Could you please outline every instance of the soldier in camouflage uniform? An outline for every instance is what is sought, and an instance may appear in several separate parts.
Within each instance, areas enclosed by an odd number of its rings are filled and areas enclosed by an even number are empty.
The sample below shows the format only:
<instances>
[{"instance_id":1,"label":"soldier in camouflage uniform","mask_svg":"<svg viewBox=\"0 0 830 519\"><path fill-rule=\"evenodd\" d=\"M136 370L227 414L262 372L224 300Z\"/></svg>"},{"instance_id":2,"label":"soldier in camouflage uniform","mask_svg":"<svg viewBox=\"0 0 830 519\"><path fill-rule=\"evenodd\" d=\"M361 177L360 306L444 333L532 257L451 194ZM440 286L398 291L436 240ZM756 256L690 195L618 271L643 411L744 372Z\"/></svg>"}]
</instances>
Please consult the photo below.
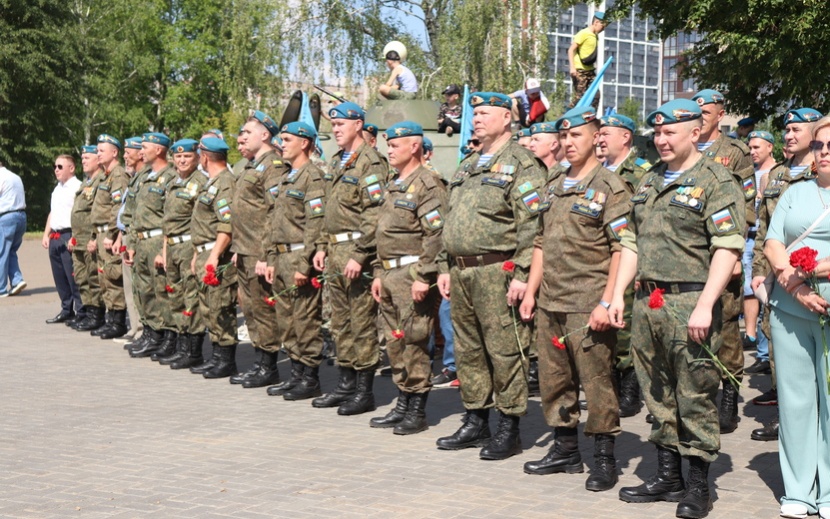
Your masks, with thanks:
<instances>
[{"instance_id":1,"label":"soldier in camouflage uniform","mask_svg":"<svg viewBox=\"0 0 830 519\"><path fill-rule=\"evenodd\" d=\"M86 177L75 197L71 217L72 239L67 247L72 251L74 278L80 293L82 308L74 320L67 325L78 331L91 331L103 325L103 302L97 267L97 250L89 251L85 245L90 242L94 231L91 221L92 206L97 187L104 175L99 165L96 146L82 146L82 170Z\"/></svg>"},{"instance_id":2,"label":"soldier in camouflage uniform","mask_svg":"<svg viewBox=\"0 0 830 519\"><path fill-rule=\"evenodd\" d=\"M339 381L335 390L311 401L314 407L338 407L338 415L354 415L374 410L373 380L380 356L376 324L377 306L371 294L370 268L376 253L376 232L379 202L383 199L383 186L388 172L379 154L364 141L361 134L365 117L363 110L354 103L346 102L329 110L335 141L341 149L331 160L329 173L325 174L326 206L323 229L313 261L315 269L325 270L331 296L332 318L331 328L337 343L337 360L339 368Z\"/></svg>"},{"instance_id":3,"label":"soldier in camouflage uniform","mask_svg":"<svg viewBox=\"0 0 830 519\"><path fill-rule=\"evenodd\" d=\"M585 392L589 413L584 433L595 438L595 467L585 485L589 491L605 491L617 483L616 462L614 456L615 435L620 432L617 393L613 378L616 337L607 312L620 252L619 232L627 222L630 194L624 181L601 165L595 155L595 145L600 129L600 122L593 107L581 107L570 110L556 123L570 167L553 178L547 186L534 247L527 291L519 311L523 319L530 320L536 305L536 293L539 289L537 326L543 409L547 423L554 428L554 445L543 459L525 464L524 471L531 474L582 473L583 466L578 446L577 426L580 414L578 399L580 382Z\"/></svg>"},{"instance_id":4,"label":"soldier in camouflage uniform","mask_svg":"<svg viewBox=\"0 0 830 519\"><path fill-rule=\"evenodd\" d=\"M640 486L621 488L620 500L629 502L680 501L675 515L685 518L704 518L712 508L708 478L709 464L717 458L720 442L715 400L721 377L714 357L721 343L720 332L723 324L719 299L743 250L745 229L744 196L729 170L703 156L696 148L702 126L700 106L692 100L678 99L665 104L648 116L647 123L655 128L655 142L663 163L649 171L631 201L633 205L626 228L622 230L622 251L610 313L613 324L620 329L624 326L624 292L636 277L640 286L634 303L631 341L635 367L650 412L654 418L650 440L658 446L658 473ZM685 485L680 473L681 456L689 459L690 466Z\"/></svg>"},{"instance_id":5,"label":"soldier in camouflage uniform","mask_svg":"<svg viewBox=\"0 0 830 519\"><path fill-rule=\"evenodd\" d=\"M127 174L118 161L118 154L121 149L121 144L119 140L107 134L103 134L98 137L98 158L104 174L95 192L91 214L91 220L94 230L91 241L87 245L87 251L92 252L97 248L99 278L107 313L104 326L92 331L93 335L108 339L123 336L126 332L126 304L123 286L121 255L113 253L111 249L118 235L117 216L128 181Z\"/></svg>"},{"instance_id":6,"label":"soldier in camouflage uniform","mask_svg":"<svg viewBox=\"0 0 830 519\"><path fill-rule=\"evenodd\" d=\"M505 94L482 92L472 94L470 103L474 113L475 136L482 142L482 148L464 159L450 182L449 209L443 233L445 251L440 264L439 288L443 297L451 298L457 368L463 403L467 410L462 427L454 435L437 440L438 449L458 449L477 446L483 447L479 454L482 459L504 459L520 452L519 420L527 410L527 353L530 337L530 325L521 320L516 307L524 296L545 179L545 166L531 153L514 142L510 130L512 100ZM488 418L491 407L498 409L500 417L497 432L491 440Z\"/></svg>"},{"instance_id":7,"label":"soldier in camouflage uniform","mask_svg":"<svg viewBox=\"0 0 830 519\"><path fill-rule=\"evenodd\" d=\"M208 379L229 377L236 370L235 355L237 344L236 306L237 302L237 270L232 261L233 254L230 249L232 241L232 215L231 210L236 182L227 165L227 153L229 149L225 142L215 137L201 139L199 146L201 167L208 175L208 179L199 192L193 210L190 229L191 241L195 250L191 263L191 269L199 281L200 313L209 332L213 348L211 358L201 364L203 334L192 335L186 357L170 365L175 370L180 363L188 363L193 374L201 374Z\"/></svg>"},{"instance_id":8,"label":"soldier in camouflage uniform","mask_svg":"<svg viewBox=\"0 0 830 519\"><path fill-rule=\"evenodd\" d=\"M757 191L755 184L754 167L749 153L749 149L742 141L730 137L720 132L719 125L725 113L723 108L724 96L715 90L707 89L697 93L692 99L701 107L703 126L698 148L705 156L729 169L741 187L745 197L745 214L747 227L754 226L756 220L755 209L755 198ZM738 389L729 382L728 374L742 382L744 366L743 343L740 333L739 318L743 310L743 279L739 262L721 298L724 323L721 335L722 339L722 346L718 352L718 357L727 369L722 378L723 391L719 412L720 430L722 434L732 433L736 428L738 420Z\"/></svg>"},{"instance_id":9,"label":"soldier in camouflage uniform","mask_svg":"<svg viewBox=\"0 0 830 519\"><path fill-rule=\"evenodd\" d=\"M812 124L820 119L823 115L814 109L805 107L790 110L784 115L785 133L785 152L789 153L791 158L775 166L768 174L768 180L759 208L758 227L753 254L752 275L753 273L752 288L757 291L770 271L770 267L763 253L764 242L772 215L780 197L791 184L815 178L814 167L814 154L810 152ZM763 331L769 339L769 351L772 376L772 389L757 398L753 402L763 405L777 405L777 384L772 341L769 320L770 311L767 306L762 321ZM752 431L752 438L764 441L773 441L778 439L778 417L761 428Z\"/></svg>"},{"instance_id":10,"label":"soldier in camouflage uniform","mask_svg":"<svg viewBox=\"0 0 830 519\"><path fill-rule=\"evenodd\" d=\"M160 350L154 354L162 365L176 364L177 368L191 367L185 361L190 343L196 339L201 344L205 327L200 309L198 280L191 268L194 251L190 230L193 211L199 193L208 179L197 168L199 160L197 152L198 142L189 138L174 142L171 148L177 176L168 183L164 201L164 215L162 226L164 232L163 255L165 262L167 301L168 308L176 328L177 338L175 349Z\"/></svg>"},{"instance_id":11,"label":"soldier in camouflage uniform","mask_svg":"<svg viewBox=\"0 0 830 519\"><path fill-rule=\"evenodd\" d=\"M231 377L230 382L248 388L257 388L277 383L279 379L277 360L280 344L274 311L265 300L271 296L271 283L267 282L265 276L267 266L263 232L269 224L273 211L273 197L269 190L276 185L280 176L291 167L283 162L271 142L280 129L270 116L257 110L247 121L240 134L243 138L241 148L249 163L238 177L233 199L233 241L231 249L235 254L240 290L240 305L245 317L251 341L258 355L257 360L249 370Z\"/></svg>"},{"instance_id":12,"label":"soldier in camouflage uniform","mask_svg":"<svg viewBox=\"0 0 830 519\"><path fill-rule=\"evenodd\" d=\"M319 372L322 355L320 289L311 280L318 274L312 267L312 258L316 251L316 244L320 237L325 209L323 172L309 159L318 133L312 126L301 122L291 122L281 129L284 157L291 165L291 169L284 172L269 192L274 200L274 210L268 224L265 246L268 262L265 279L272 284L272 301L276 311L277 339L287 350L291 364L291 379L268 389L268 395L282 395L285 400L303 400L321 395Z\"/></svg>"},{"instance_id":13,"label":"soldier in camouflage uniform","mask_svg":"<svg viewBox=\"0 0 830 519\"><path fill-rule=\"evenodd\" d=\"M533 124L530 128L531 137L529 150L544 163L547 169L546 178L548 181L566 169L560 162L565 157L559 141L559 134L555 122L543 122Z\"/></svg>"},{"instance_id":14,"label":"soldier in camouflage uniform","mask_svg":"<svg viewBox=\"0 0 830 519\"><path fill-rule=\"evenodd\" d=\"M621 114L602 117L598 145L605 159L603 166L621 177L632 194L651 165L646 160L639 157L637 149L632 146L635 124L633 120ZM641 407L640 389L630 352L630 329L631 311L634 301L634 284L626 290L625 296L626 310L624 317L626 327L618 331L615 363L617 379L619 385L620 417L636 416Z\"/></svg>"},{"instance_id":15,"label":"soldier in camouflage uniform","mask_svg":"<svg viewBox=\"0 0 830 519\"><path fill-rule=\"evenodd\" d=\"M389 160L395 174L388 182L378 221L377 236L378 259L375 263L372 295L380 306L380 328L386 340L393 381L400 391L395 408L384 416L370 419L370 427L394 428L393 433L404 435L419 433L428 428L425 416L425 406L432 383L429 346L439 294L432 288L438 273L436 259L442 247L441 234L446 213L446 189L441 181L421 163L423 151L423 128L415 123L407 121L390 126L386 132Z\"/></svg>"},{"instance_id":16,"label":"soldier in camouflage uniform","mask_svg":"<svg viewBox=\"0 0 830 519\"><path fill-rule=\"evenodd\" d=\"M175 322L169 308L163 254L163 224L165 196L168 184L176 177L175 171L167 161L167 153L171 140L163 133L146 133L142 140L142 156L145 164L149 169L134 186L136 196L134 210L130 224L130 236L135 238L133 276L134 286L139 296L145 328L144 334L149 338L138 347L134 346L130 349L130 355L135 358L149 357L156 354L156 360L161 356L167 356L175 349L177 338Z\"/></svg>"}]
</instances>

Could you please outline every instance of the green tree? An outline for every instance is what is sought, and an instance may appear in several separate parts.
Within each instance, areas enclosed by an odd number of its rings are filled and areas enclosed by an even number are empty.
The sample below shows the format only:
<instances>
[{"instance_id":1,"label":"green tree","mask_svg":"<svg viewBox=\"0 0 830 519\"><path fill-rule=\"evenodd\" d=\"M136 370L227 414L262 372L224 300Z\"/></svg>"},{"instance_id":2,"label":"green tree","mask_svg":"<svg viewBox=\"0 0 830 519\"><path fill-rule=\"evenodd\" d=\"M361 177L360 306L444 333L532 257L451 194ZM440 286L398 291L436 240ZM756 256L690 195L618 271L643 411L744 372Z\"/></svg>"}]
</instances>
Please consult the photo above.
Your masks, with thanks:
<instances>
[{"instance_id":1,"label":"green tree","mask_svg":"<svg viewBox=\"0 0 830 519\"><path fill-rule=\"evenodd\" d=\"M642 108L641 102L632 98L626 98L618 108L618 113L627 116L633 120L637 129L642 128L643 126L643 121L641 116Z\"/></svg>"}]
</instances>

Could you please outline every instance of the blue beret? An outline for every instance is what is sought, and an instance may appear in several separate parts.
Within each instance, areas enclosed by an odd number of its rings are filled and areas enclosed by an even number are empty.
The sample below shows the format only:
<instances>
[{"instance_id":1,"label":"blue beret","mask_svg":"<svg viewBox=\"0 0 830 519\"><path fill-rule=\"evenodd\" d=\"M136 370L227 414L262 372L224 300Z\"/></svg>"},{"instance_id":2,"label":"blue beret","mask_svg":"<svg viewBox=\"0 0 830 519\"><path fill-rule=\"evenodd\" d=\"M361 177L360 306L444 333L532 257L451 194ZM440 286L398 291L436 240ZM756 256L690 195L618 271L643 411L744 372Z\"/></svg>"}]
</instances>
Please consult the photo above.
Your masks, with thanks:
<instances>
[{"instance_id":1,"label":"blue beret","mask_svg":"<svg viewBox=\"0 0 830 519\"><path fill-rule=\"evenodd\" d=\"M199 144L199 148L206 151L225 154L229 151L229 147L224 140L214 137L207 137L202 139Z\"/></svg>"},{"instance_id":2,"label":"blue beret","mask_svg":"<svg viewBox=\"0 0 830 519\"><path fill-rule=\"evenodd\" d=\"M814 109L806 107L802 108L789 110L784 117L784 124L797 123L805 123L814 122L821 118L822 114Z\"/></svg>"},{"instance_id":3,"label":"blue beret","mask_svg":"<svg viewBox=\"0 0 830 519\"><path fill-rule=\"evenodd\" d=\"M534 123L530 128L530 134L533 135L542 133L546 133L555 134L559 132L557 125L558 121L554 122L544 122Z\"/></svg>"},{"instance_id":4,"label":"blue beret","mask_svg":"<svg viewBox=\"0 0 830 519\"><path fill-rule=\"evenodd\" d=\"M124 146L127 149L141 149L142 137L136 136L125 139Z\"/></svg>"},{"instance_id":5,"label":"blue beret","mask_svg":"<svg viewBox=\"0 0 830 519\"><path fill-rule=\"evenodd\" d=\"M82 154L97 154L97 146L91 145L86 145L82 146Z\"/></svg>"},{"instance_id":6,"label":"blue beret","mask_svg":"<svg viewBox=\"0 0 830 519\"><path fill-rule=\"evenodd\" d=\"M753 118L749 117L737 121L737 125L740 126L750 126L756 124L756 122Z\"/></svg>"},{"instance_id":7,"label":"blue beret","mask_svg":"<svg viewBox=\"0 0 830 519\"><path fill-rule=\"evenodd\" d=\"M594 14L594 18L604 21L605 17L605 13L601 11L596 11Z\"/></svg>"},{"instance_id":8,"label":"blue beret","mask_svg":"<svg viewBox=\"0 0 830 519\"><path fill-rule=\"evenodd\" d=\"M296 136L313 140L317 139L317 132L312 126L303 122L297 121L284 125L281 130L281 133L288 133Z\"/></svg>"},{"instance_id":9,"label":"blue beret","mask_svg":"<svg viewBox=\"0 0 830 519\"><path fill-rule=\"evenodd\" d=\"M171 149L174 154L178 153L193 152L197 149L199 142L195 140L191 139L182 139L172 144Z\"/></svg>"},{"instance_id":10,"label":"blue beret","mask_svg":"<svg viewBox=\"0 0 830 519\"><path fill-rule=\"evenodd\" d=\"M423 137L423 148L424 152L433 151L434 147L432 141L427 137Z\"/></svg>"},{"instance_id":11,"label":"blue beret","mask_svg":"<svg viewBox=\"0 0 830 519\"><path fill-rule=\"evenodd\" d=\"M272 135L276 135L279 131L279 127L275 121L268 115L261 111L257 110L252 114L252 118L263 124L266 128Z\"/></svg>"},{"instance_id":12,"label":"blue beret","mask_svg":"<svg viewBox=\"0 0 830 519\"><path fill-rule=\"evenodd\" d=\"M722 103L725 101L725 97L719 92L715 90L711 89L704 89L695 94L692 99L694 101L700 106L707 104L716 103Z\"/></svg>"},{"instance_id":13,"label":"blue beret","mask_svg":"<svg viewBox=\"0 0 830 519\"><path fill-rule=\"evenodd\" d=\"M615 127L627 129L633 132L636 130L634 121L625 115L619 114L615 114L607 116L601 118L601 127Z\"/></svg>"},{"instance_id":14,"label":"blue beret","mask_svg":"<svg viewBox=\"0 0 830 519\"><path fill-rule=\"evenodd\" d=\"M377 137L379 130L378 126L374 124L370 123L364 123L363 127L363 131L366 131L370 133L375 137Z\"/></svg>"},{"instance_id":15,"label":"blue beret","mask_svg":"<svg viewBox=\"0 0 830 519\"><path fill-rule=\"evenodd\" d=\"M342 103L330 109L328 113L331 119L365 120L365 112L356 104L352 102L345 102L347 103Z\"/></svg>"},{"instance_id":16,"label":"blue beret","mask_svg":"<svg viewBox=\"0 0 830 519\"><path fill-rule=\"evenodd\" d=\"M108 143L113 145L122 150L121 142L116 138L110 135L106 134L102 134L98 136L97 141L99 143Z\"/></svg>"},{"instance_id":17,"label":"blue beret","mask_svg":"<svg viewBox=\"0 0 830 519\"><path fill-rule=\"evenodd\" d=\"M419 136L423 136L423 129L419 124L409 121L402 121L404 122L397 123L389 127L386 131L384 135L387 141L402 137Z\"/></svg>"},{"instance_id":18,"label":"blue beret","mask_svg":"<svg viewBox=\"0 0 830 519\"><path fill-rule=\"evenodd\" d=\"M532 135L531 128L522 128L518 131L517 131L515 135L516 139L520 139L524 137L528 137Z\"/></svg>"},{"instance_id":19,"label":"blue beret","mask_svg":"<svg viewBox=\"0 0 830 519\"><path fill-rule=\"evenodd\" d=\"M512 99L508 96L504 94L493 92L475 92L470 97L469 103L472 107L483 106L490 106L511 109L512 107Z\"/></svg>"},{"instance_id":20,"label":"blue beret","mask_svg":"<svg viewBox=\"0 0 830 519\"><path fill-rule=\"evenodd\" d=\"M753 131L749 133L748 138L749 139L759 138L767 141L772 144L776 143L775 142L775 138L770 132L762 131Z\"/></svg>"},{"instance_id":21,"label":"blue beret","mask_svg":"<svg viewBox=\"0 0 830 519\"><path fill-rule=\"evenodd\" d=\"M270 142L271 146L280 150L281 152L283 149L283 142L282 138L278 135L274 135L276 136L273 136Z\"/></svg>"},{"instance_id":22,"label":"blue beret","mask_svg":"<svg viewBox=\"0 0 830 519\"><path fill-rule=\"evenodd\" d=\"M169 147L171 143L171 139L166 135L162 133L154 132L144 134L143 138L143 142L147 142L157 144L165 147Z\"/></svg>"},{"instance_id":23,"label":"blue beret","mask_svg":"<svg viewBox=\"0 0 830 519\"><path fill-rule=\"evenodd\" d=\"M556 121L556 130L566 130L584 125L590 122L597 120L597 114L595 109L591 106L583 106L573 108L564 114L560 119Z\"/></svg>"},{"instance_id":24,"label":"blue beret","mask_svg":"<svg viewBox=\"0 0 830 519\"><path fill-rule=\"evenodd\" d=\"M662 105L655 111L649 114L646 121L650 126L674 124L699 119L702 115L700 108L696 102L686 99L681 98L673 100Z\"/></svg>"},{"instance_id":25,"label":"blue beret","mask_svg":"<svg viewBox=\"0 0 830 519\"><path fill-rule=\"evenodd\" d=\"M223 132L219 129L211 129L204 133L207 133L215 135L220 139L224 140L224 136Z\"/></svg>"}]
</instances>

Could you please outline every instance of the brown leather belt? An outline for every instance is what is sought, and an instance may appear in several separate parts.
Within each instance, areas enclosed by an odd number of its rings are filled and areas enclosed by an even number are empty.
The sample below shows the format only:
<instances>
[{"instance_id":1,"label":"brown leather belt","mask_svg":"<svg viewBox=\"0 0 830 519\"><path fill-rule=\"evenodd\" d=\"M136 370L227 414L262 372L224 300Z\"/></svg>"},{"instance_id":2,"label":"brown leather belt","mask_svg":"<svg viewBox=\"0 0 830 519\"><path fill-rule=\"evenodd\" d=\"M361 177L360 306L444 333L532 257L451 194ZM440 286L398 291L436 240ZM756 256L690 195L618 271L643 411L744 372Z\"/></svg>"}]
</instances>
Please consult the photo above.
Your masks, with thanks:
<instances>
[{"instance_id":1,"label":"brown leather belt","mask_svg":"<svg viewBox=\"0 0 830 519\"><path fill-rule=\"evenodd\" d=\"M514 252L507 253L489 253L473 256L456 256L452 258L457 267L461 269L484 266L502 262L509 260L514 256Z\"/></svg>"},{"instance_id":2,"label":"brown leather belt","mask_svg":"<svg viewBox=\"0 0 830 519\"><path fill-rule=\"evenodd\" d=\"M648 295L658 289L662 289L667 293L675 294L701 291L705 288L705 283L675 283L655 281L640 281L640 290Z\"/></svg>"}]
</instances>

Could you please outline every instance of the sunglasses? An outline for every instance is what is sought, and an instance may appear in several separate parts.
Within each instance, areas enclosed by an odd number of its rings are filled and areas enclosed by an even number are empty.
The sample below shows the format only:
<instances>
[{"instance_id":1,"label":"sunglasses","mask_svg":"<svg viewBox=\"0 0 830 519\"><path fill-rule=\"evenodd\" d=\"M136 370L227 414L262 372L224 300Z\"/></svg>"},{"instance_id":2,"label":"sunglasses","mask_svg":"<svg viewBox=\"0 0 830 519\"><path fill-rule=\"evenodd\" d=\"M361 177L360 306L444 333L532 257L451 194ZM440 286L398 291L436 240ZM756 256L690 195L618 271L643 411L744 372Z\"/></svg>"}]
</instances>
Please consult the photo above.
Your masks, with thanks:
<instances>
[{"instance_id":1,"label":"sunglasses","mask_svg":"<svg viewBox=\"0 0 830 519\"><path fill-rule=\"evenodd\" d=\"M54 167L54 168L59 170L63 170L64 166L64 165L59 164L55 164Z\"/></svg>"},{"instance_id":2,"label":"sunglasses","mask_svg":"<svg viewBox=\"0 0 830 519\"><path fill-rule=\"evenodd\" d=\"M810 146L812 150L817 152L820 151L824 150L825 146L827 147L828 151L830 151L830 142L815 141L811 141Z\"/></svg>"},{"instance_id":3,"label":"sunglasses","mask_svg":"<svg viewBox=\"0 0 830 519\"><path fill-rule=\"evenodd\" d=\"M481 144L482 143L478 140L471 140L469 141L468 141L470 145L477 146Z\"/></svg>"}]
</instances>

